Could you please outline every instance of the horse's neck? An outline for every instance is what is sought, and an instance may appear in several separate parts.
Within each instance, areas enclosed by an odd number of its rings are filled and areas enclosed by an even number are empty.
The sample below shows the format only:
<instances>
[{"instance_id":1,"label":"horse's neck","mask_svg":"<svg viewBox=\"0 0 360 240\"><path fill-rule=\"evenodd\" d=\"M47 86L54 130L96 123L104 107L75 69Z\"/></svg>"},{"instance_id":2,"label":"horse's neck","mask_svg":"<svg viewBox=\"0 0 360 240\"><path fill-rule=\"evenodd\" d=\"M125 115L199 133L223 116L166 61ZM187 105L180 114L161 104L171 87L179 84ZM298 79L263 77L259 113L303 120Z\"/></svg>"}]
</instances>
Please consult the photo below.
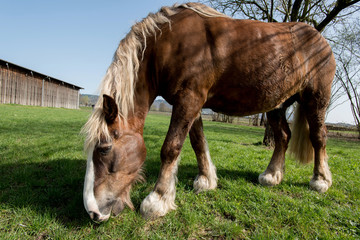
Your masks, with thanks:
<instances>
[{"instance_id":1,"label":"horse's neck","mask_svg":"<svg viewBox=\"0 0 360 240\"><path fill-rule=\"evenodd\" d=\"M144 84L140 83L139 85L138 83L135 92L134 110L129 112L128 121L129 127L134 131L142 134L145 122L145 119L147 115L151 105L153 102L156 96L151 92L147 86L147 84Z\"/></svg>"},{"instance_id":2,"label":"horse's neck","mask_svg":"<svg viewBox=\"0 0 360 240\"><path fill-rule=\"evenodd\" d=\"M152 74L148 74L153 70L151 68L149 71L149 63L151 50L149 45L147 50L149 50L145 53L145 57L141 63L137 76L138 76L134 91L134 111L129 112L128 122L132 125L132 129L142 134L145 122L145 119L152 104L157 96L158 92L156 79L151 78Z\"/></svg>"}]
</instances>

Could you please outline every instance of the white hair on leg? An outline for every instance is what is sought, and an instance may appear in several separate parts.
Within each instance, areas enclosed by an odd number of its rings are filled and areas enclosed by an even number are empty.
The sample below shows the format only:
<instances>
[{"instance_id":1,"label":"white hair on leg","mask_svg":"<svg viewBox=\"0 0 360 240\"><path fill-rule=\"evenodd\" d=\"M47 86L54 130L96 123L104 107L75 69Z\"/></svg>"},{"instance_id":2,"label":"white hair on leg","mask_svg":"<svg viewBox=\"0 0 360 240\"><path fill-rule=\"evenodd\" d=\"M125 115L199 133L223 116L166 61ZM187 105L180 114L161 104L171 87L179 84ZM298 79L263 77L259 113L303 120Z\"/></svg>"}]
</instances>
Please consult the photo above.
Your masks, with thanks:
<instances>
[{"instance_id":1,"label":"white hair on leg","mask_svg":"<svg viewBox=\"0 0 360 240\"><path fill-rule=\"evenodd\" d=\"M172 170L172 176L168 184L168 188L166 192L162 196L155 191L152 191L142 202L140 207L140 211L143 217L147 219L150 219L166 215L169 211L177 209L175 202L176 191L177 175L178 165L180 161L180 156L179 156Z\"/></svg>"},{"instance_id":2,"label":"white hair on leg","mask_svg":"<svg viewBox=\"0 0 360 240\"><path fill-rule=\"evenodd\" d=\"M330 186L332 185L332 177L327 161L327 156L326 159L324 161L324 166L323 171L324 169L324 174L323 176L317 175L314 174L310 182L310 188L319 192L319 193L323 193L327 191Z\"/></svg>"},{"instance_id":3,"label":"white hair on leg","mask_svg":"<svg viewBox=\"0 0 360 240\"><path fill-rule=\"evenodd\" d=\"M265 171L264 173L260 174L258 179L260 184L264 186L274 186L280 184L283 178L283 172L278 170L273 173Z\"/></svg>"},{"instance_id":4,"label":"white hair on leg","mask_svg":"<svg viewBox=\"0 0 360 240\"><path fill-rule=\"evenodd\" d=\"M205 140L206 150L206 160L208 164L207 173L204 174L206 175L198 175L194 181L193 186L196 193L198 193L203 191L215 189L217 186L217 180L218 180L216 172L216 168L214 165L211 160L210 153L209 151L207 142Z\"/></svg>"}]
</instances>

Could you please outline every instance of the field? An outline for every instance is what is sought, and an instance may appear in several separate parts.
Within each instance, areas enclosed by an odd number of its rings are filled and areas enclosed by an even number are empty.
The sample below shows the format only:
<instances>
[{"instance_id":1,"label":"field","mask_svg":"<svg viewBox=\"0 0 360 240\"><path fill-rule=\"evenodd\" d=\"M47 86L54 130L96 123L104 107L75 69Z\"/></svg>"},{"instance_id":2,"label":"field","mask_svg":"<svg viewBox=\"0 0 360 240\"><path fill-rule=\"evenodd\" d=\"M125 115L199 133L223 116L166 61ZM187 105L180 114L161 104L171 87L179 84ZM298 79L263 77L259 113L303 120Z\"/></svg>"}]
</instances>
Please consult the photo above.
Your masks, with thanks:
<instances>
[{"instance_id":1,"label":"field","mask_svg":"<svg viewBox=\"0 0 360 240\"><path fill-rule=\"evenodd\" d=\"M192 183L197 173L195 156L187 139L183 148L181 162L179 168L176 203L178 208L162 218L148 222L140 216L139 207L141 202L153 188L159 171L159 159L161 146L166 134L169 120L169 116L150 114L147 118L144 135L148 152L145 167L146 183L135 185L131 195L136 211L126 209L117 217L113 217L106 223L98 224L91 221L83 207L82 198L83 179L85 174L86 158L82 150L83 138L79 132L90 113L90 109L74 110L8 105L0 105L0 239L360 239L360 142L329 138L328 145L329 164L333 175L333 185L326 194L322 194L309 190L309 182L312 175L312 165L300 166L288 157L286 163L286 174L282 183L278 186L270 188L259 185L257 181L258 175L265 170L273 151L261 145L264 129L205 121L204 127L213 161L216 165L219 179L218 189L197 195L193 194Z\"/></svg>"}]
</instances>

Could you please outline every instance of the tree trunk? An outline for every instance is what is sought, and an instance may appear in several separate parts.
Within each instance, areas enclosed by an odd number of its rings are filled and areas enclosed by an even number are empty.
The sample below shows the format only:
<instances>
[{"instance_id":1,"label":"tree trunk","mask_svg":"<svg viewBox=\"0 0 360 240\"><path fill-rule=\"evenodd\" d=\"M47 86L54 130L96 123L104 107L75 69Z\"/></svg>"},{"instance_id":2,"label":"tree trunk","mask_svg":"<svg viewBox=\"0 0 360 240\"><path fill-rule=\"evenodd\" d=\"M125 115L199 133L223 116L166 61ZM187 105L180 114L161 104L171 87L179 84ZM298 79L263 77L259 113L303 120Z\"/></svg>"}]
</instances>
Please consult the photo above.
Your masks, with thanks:
<instances>
[{"instance_id":1,"label":"tree trunk","mask_svg":"<svg viewBox=\"0 0 360 240\"><path fill-rule=\"evenodd\" d=\"M253 120L252 125L255 126L259 126L259 114L255 114L257 115L253 115Z\"/></svg>"},{"instance_id":2,"label":"tree trunk","mask_svg":"<svg viewBox=\"0 0 360 240\"><path fill-rule=\"evenodd\" d=\"M260 126L265 126L266 120L266 113L262 113L261 119L260 122Z\"/></svg>"},{"instance_id":3,"label":"tree trunk","mask_svg":"<svg viewBox=\"0 0 360 240\"><path fill-rule=\"evenodd\" d=\"M273 130L272 129L270 125L270 123L269 125L267 121L265 124L266 127L265 132L265 133L264 137L263 142L264 145L270 147L275 147L275 143Z\"/></svg>"}]
</instances>

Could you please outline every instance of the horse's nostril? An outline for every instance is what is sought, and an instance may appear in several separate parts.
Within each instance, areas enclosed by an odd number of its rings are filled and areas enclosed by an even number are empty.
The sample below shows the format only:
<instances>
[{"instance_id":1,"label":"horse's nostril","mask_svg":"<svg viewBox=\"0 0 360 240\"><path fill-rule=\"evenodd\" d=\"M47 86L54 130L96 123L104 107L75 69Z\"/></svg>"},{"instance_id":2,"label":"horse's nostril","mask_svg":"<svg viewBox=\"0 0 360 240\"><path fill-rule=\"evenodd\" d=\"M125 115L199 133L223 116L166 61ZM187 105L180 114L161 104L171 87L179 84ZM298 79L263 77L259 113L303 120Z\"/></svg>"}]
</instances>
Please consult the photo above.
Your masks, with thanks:
<instances>
[{"instance_id":1,"label":"horse's nostril","mask_svg":"<svg viewBox=\"0 0 360 240\"><path fill-rule=\"evenodd\" d=\"M100 213L95 212L91 211L89 211L89 215L91 219L95 222L99 223L105 221L107 221L109 219L110 215L110 213L107 215L103 215Z\"/></svg>"},{"instance_id":2,"label":"horse's nostril","mask_svg":"<svg viewBox=\"0 0 360 240\"><path fill-rule=\"evenodd\" d=\"M98 221L99 219L99 217L100 215L94 212L89 212L89 214L90 218L94 221Z\"/></svg>"}]
</instances>

